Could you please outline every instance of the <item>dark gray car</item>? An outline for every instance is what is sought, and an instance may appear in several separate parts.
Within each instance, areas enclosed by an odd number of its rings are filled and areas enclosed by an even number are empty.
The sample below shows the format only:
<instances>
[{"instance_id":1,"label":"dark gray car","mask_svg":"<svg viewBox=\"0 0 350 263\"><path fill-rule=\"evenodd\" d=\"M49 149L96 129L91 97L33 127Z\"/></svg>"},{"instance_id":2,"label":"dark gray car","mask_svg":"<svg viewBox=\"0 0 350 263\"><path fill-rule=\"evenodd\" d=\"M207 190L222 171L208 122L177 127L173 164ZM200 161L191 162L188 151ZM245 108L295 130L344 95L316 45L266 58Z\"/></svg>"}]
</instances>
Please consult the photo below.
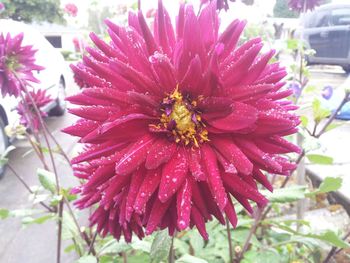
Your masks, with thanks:
<instances>
[{"instance_id":1,"label":"dark gray car","mask_svg":"<svg viewBox=\"0 0 350 263\"><path fill-rule=\"evenodd\" d=\"M310 48L315 50L316 54L307 58L308 64L317 64L340 65L348 73L350 73L350 4L327 4L329 5L324 5L316 9L312 12L306 15L304 23L304 29L303 36Z\"/></svg>"}]
</instances>

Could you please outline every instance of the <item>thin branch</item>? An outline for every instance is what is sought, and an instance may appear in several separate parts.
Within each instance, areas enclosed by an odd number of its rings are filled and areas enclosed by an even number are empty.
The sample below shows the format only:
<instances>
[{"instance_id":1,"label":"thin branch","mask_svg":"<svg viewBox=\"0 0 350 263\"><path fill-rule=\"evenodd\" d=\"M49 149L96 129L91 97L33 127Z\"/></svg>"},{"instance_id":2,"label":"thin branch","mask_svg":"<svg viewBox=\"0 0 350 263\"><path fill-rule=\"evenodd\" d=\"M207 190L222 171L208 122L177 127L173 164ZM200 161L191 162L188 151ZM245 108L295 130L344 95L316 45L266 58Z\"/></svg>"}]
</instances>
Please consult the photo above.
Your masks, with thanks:
<instances>
[{"instance_id":1,"label":"thin branch","mask_svg":"<svg viewBox=\"0 0 350 263\"><path fill-rule=\"evenodd\" d=\"M250 230L246 239L243 246L242 250L239 254L236 260L236 262L240 262L243 257L245 252L248 250L250 243L251 240L259 225L262 216L263 208L257 207L257 210L256 210L254 223Z\"/></svg>"},{"instance_id":2,"label":"thin branch","mask_svg":"<svg viewBox=\"0 0 350 263\"><path fill-rule=\"evenodd\" d=\"M228 238L229 252L230 259L230 263L233 263L234 258L233 254L232 239L230 229L230 223L226 215L226 229Z\"/></svg>"},{"instance_id":3,"label":"thin branch","mask_svg":"<svg viewBox=\"0 0 350 263\"><path fill-rule=\"evenodd\" d=\"M341 247L341 249L337 249L337 247L332 247L326 258L323 262L324 263L329 263L332 257L337 254L343 250ZM350 235L350 229L347 234L341 239L344 240L344 241L348 239Z\"/></svg>"},{"instance_id":4,"label":"thin branch","mask_svg":"<svg viewBox=\"0 0 350 263\"><path fill-rule=\"evenodd\" d=\"M175 232L173 236L172 235L170 250L169 249L168 263L174 263L175 261L175 257L174 244Z\"/></svg>"},{"instance_id":5,"label":"thin branch","mask_svg":"<svg viewBox=\"0 0 350 263\"><path fill-rule=\"evenodd\" d=\"M56 262L59 263L61 262L61 250L62 238L62 234L63 214L63 206L64 204L62 200L59 202L58 215L58 232L57 249Z\"/></svg>"},{"instance_id":6,"label":"thin branch","mask_svg":"<svg viewBox=\"0 0 350 263\"><path fill-rule=\"evenodd\" d=\"M325 132L328 127L333 121L342 108L349 100L349 95L350 93L346 92L346 93L342 101L338 106L337 108L328 119L324 126L323 127L315 137L318 138Z\"/></svg>"},{"instance_id":7,"label":"thin branch","mask_svg":"<svg viewBox=\"0 0 350 263\"><path fill-rule=\"evenodd\" d=\"M89 247L88 254L88 255L92 253L93 255L97 255L96 254L94 247L94 244L96 240L98 234L97 230L93 237Z\"/></svg>"},{"instance_id":8,"label":"thin branch","mask_svg":"<svg viewBox=\"0 0 350 263\"><path fill-rule=\"evenodd\" d=\"M25 181L15 170L8 162L7 165L7 166L15 176L31 194L35 194L31 189L27 183ZM55 212L55 210L44 203L44 202L41 201L38 203L50 212Z\"/></svg>"}]
</instances>

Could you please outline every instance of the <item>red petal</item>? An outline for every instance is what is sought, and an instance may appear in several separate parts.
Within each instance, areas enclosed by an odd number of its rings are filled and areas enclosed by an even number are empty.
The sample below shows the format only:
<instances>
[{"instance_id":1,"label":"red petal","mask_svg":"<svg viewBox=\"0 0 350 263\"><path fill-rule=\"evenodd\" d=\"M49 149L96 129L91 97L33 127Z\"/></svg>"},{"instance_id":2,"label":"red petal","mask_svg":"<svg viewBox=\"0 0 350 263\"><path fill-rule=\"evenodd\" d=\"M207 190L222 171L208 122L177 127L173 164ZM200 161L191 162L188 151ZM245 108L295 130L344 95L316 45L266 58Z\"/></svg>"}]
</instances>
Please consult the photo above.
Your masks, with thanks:
<instances>
[{"instance_id":1,"label":"red petal","mask_svg":"<svg viewBox=\"0 0 350 263\"><path fill-rule=\"evenodd\" d=\"M258 115L257 109L249 105L237 102L236 101L233 105L232 113L223 118L206 120L209 124L215 128L225 131L235 131L250 127L251 126L256 122Z\"/></svg>"},{"instance_id":2,"label":"red petal","mask_svg":"<svg viewBox=\"0 0 350 263\"><path fill-rule=\"evenodd\" d=\"M156 190L160 182L161 176L161 171L162 170L159 169L155 170L149 170L147 171L144 179L139 189L138 194L135 201L134 207L135 211L139 214L142 214L145 210L147 202L148 202L152 195Z\"/></svg>"},{"instance_id":3,"label":"red petal","mask_svg":"<svg viewBox=\"0 0 350 263\"><path fill-rule=\"evenodd\" d=\"M204 170L202 166L202 160L201 153L200 149L194 148L189 151L189 168L194 178L199 181L203 181L206 180L206 175Z\"/></svg>"},{"instance_id":4,"label":"red petal","mask_svg":"<svg viewBox=\"0 0 350 263\"><path fill-rule=\"evenodd\" d=\"M234 228L237 226L237 217L234 206L232 202L231 198L228 198L228 202L225 208L225 212L227 216L227 217Z\"/></svg>"},{"instance_id":5,"label":"red petal","mask_svg":"<svg viewBox=\"0 0 350 263\"><path fill-rule=\"evenodd\" d=\"M208 211L205 200L204 199L202 196L202 194L197 182L196 183L193 179L192 182L192 197L194 205L198 208L199 212L201 213L205 220L211 219L211 217Z\"/></svg>"},{"instance_id":6,"label":"red petal","mask_svg":"<svg viewBox=\"0 0 350 263\"><path fill-rule=\"evenodd\" d=\"M195 206L193 206L191 212L191 218L194 223L196 226L199 232L203 238L203 239L208 240L209 237L205 227L205 222L202 216L198 210Z\"/></svg>"},{"instance_id":7,"label":"red petal","mask_svg":"<svg viewBox=\"0 0 350 263\"><path fill-rule=\"evenodd\" d=\"M178 215L177 221L177 225L179 229L179 230L183 230L187 228L189 225L190 221L191 207L192 187L190 182L186 179L179 191L178 190L177 197L177 217Z\"/></svg>"},{"instance_id":8,"label":"red petal","mask_svg":"<svg viewBox=\"0 0 350 263\"><path fill-rule=\"evenodd\" d=\"M188 170L188 164L187 155L184 148L179 147L177 154L175 153L172 159L167 163L163 166L162 176L159 188L158 198L163 202L165 202L170 199L173 195L179 188L184 181L186 177Z\"/></svg>"},{"instance_id":9,"label":"red petal","mask_svg":"<svg viewBox=\"0 0 350 263\"><path fill-rule=\"evenodd\" d=\"M253 165L243 152L241 151L231 139L227 137L225 138L221 138L217 136L211 138L211 143L228 161L234 165L237 170L243 174L247 175L251 174L253 169Z\"/></svg>"},{"instance_id":10,"label":"red petal","mask_svg":"<svg viewBox=\"0 0 350 263\"><path fill-rule=\"evenodd\" d=\"M159 139L153 143L148 152L145 164L146 169L154 169L156 168L163 163L165 163L169 161L169 160L173 155L176 149L176 144L170 142L165 139Z\"/></svg>"},{"instance_id":11,"label":"red petal","mask_svg":"<svg viewBox=\"0 0 350 263\"><path fill-rule=\"evenodd\" d=\"M143 181L144 174L144 170L142 169L138 169L132 176L129 191L127 196L126 207L126 213L125 217L127 221L130 221L132 214L132 213L134 210L134 205L135 201L140 189L141 185Z\"/></svg>"},{"instance_id":12,"label":"red petal","mask_svg":"<svg viewBox=\"0 0 350 263\"><path fill-rule=\"evenodd\" d=\"M124 175L128 174L135 170L141 163L143 163L146 158L147 152L151 143L153 142L153 138L147 135L148 136L143 137L140 141L136 142L119 161L116 165L115 170L117 174Z\"/></svg>"},{"instance_id":13,"label":"red petal","mask_svg":"<svg viewBox=\"0 0 350 263\"><path fill-rule=\"evenodd\" d=\"M251 200L255 202L263 205L267 204L268 200L256 189L246 182L240 177L236 175L232 174L224 174L223 177L224 183L225 181L225 186L227 187L234 192L238 193L244 197Z\"/></svg>"},{"instance_id":14,"label":"red petal","mask_svg":"<svg viewBox=\"0 0 350 263\"><path fill-rule=\"evenodd\" d=\"M253 142L243 139L238 139L237 137L236 142L247 156L251 159L261 164L265 167L269 168L277 172L281 172L282 168L280 164L273 159L270 155L260 150Z\"/></svg>"},{"instance_id":15,"label":"red petal","mask_svg":"<svg viewBox=\"0 0 350 263\"><path fill-rule=\"evenodd\" d=\"M219 207L221 211L223 211L226 205L227 201L227 195L224 187L223 186L219 170L217 164L217 162L215 154L211 148L211 147L207 145L203 145L201 149L202 149L203 158L207 173L208 181L212 194Z\"/></svg>"},{"instance_id":16,"label":"red petal","mask_svg":"<svg viewBox=\"0 0 350 263\"><path fill-rule=\"evenodd\" d=\"M165 214L172 200L168 200L167 202L163 202L156 198L155 202L154 202L146 228L146 234L148 235L155 231L161 222L163 217Z\"/></svg>"}]
</instances>

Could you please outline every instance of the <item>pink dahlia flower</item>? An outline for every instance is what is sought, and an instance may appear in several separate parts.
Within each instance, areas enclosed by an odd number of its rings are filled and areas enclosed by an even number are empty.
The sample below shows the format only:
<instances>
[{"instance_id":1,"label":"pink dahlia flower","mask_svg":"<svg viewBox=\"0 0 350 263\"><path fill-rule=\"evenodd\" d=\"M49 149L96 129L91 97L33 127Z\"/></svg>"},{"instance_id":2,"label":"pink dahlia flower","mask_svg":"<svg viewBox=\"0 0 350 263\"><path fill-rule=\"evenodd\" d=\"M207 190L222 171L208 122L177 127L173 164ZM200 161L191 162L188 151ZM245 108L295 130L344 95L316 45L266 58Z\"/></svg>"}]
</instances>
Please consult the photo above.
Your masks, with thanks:
<instances>
[{"instance_id":1,"label":"pink dahlia flower","mask_svg":"<svg viewBox=\"0 0 350 263\"><path fill-rule=\"evenodd\" d=\"M35 130L36 131L40 129L40 121L39 117L36 112L33 103L34 100L35 104L39 110L41 115L41 117L46 117L47 113L42 111L41 108L45 106L52 101L52 100L49 95L46 94L46 90L38 90L36 91L29 91L30 95L26 94L23 100L20 101L17 107L17 111L20 116L20 124L24 125L26 128L30 128Z\"/></svg>"},{"instance_id":2,"label":"pink dahlia flower","mask_svg":"<svg viewBox=\"0 0 350 263\"><path fill-rule=\"evenodd\" d=\"M251 200L261 207L266 205L268 201L258 190L258 182L271 191L272 187L263 171L288 176L295 167L283 154L291 152L299 152L299 148L282 138L296 132L299 119L293 112L296 107L284 99L293 92L282 89L286 72L278 63L269 63L275 51L260 54L263 44L260 38L253 39L238 46L240 35L245 25L243 21L235 20L220 34L215 2L205 6L197 17L191 5L181 5L175 30L167 12L160 1L155 19L153 32L148 28L142 13L129 15L129 24L126 28L106 21L111 42L107 43L92 33L91 38L96 47L87 49L88 55L84 56L83 63L73 67L75 74L84 80L85 85L80 94L70 97L69 101L77 106L69 111L82 119L63 131L79 138L86 148L71 161L75 167L75 176L86 181L74 190L82 196L77 203L79 208L98 207L89 220L103 236L109 232L118 239L123 235L130 242L133 232L140 238L158 229L168 229L170 234L189 228L196 227L204 239L209 238L204 224L215 216L223 225L225 213L234 227L237 222L234 203L239 202L252 213Z\"/></svg>"},{"instance_id":3,"label":"pink dahlia flower","mask_svg":"<svg viewBox=\"0 0 350 263\"><path fill-rule=\"evenodd\" d=\"M289 7L293 10L299 12L305 12L309 10L313 10L316 7L320 5L320 0L289 0Z\"/></svg>"},{"instance_id":4,"label":"pink dahlia flower","mask_svg":"<svg viewBox=\"0 0 350 263\"><path fill-rule=\"evenodd\" d=\"M78 12L78 10L77 6L73 3L69 3L65 5L64 10L67 14L73 17L76 17Z\"/></svg>"},{"instance_id":5,"label":"pink dahlia flower","mask_svg":"<svg viewBox=\"0 0 350 263\"><path fill-rule=\"evenodd\" d=\"M5 37L1 32L0 37L0 87L2 96L9 95L14 95L16 98L20 93L21 89L21 85L20 80L24 85L30 82L40 82L34 77L33 72L35 70L37 71L45 69L44 68L35 64L35 56L36 50L33 49L32 46L22 46L23 37L23 33L17 35L12 38L10 34L7 34Z\"/></svg>"},{"instance_id":6,"label":"pink dahlia flower","mask_svg":"<svg viewBox=\"0 0 350 263\"><path fill-rule=\"evenodd\" d=\"M5 6L1 1L0 3L0 13L4 11L5 10Z\"/></svg>"}]
</instances>

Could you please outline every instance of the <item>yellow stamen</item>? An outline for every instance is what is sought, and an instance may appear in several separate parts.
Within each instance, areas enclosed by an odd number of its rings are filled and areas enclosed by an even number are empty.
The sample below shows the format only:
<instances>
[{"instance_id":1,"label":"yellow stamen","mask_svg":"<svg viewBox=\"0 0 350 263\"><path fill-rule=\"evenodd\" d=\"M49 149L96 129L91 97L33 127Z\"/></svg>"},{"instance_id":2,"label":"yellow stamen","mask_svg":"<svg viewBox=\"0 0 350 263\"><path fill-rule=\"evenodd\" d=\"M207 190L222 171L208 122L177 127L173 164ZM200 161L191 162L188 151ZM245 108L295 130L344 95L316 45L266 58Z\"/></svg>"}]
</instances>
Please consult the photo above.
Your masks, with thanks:
<instances>
[{"instance_id":1,"label":"yellow stamen","mask_svg":"<svg viewBox=\"0 0 350 263\"><path fill-rule=\"evenodd\" d=\"M208 132L204 129L205 125L201 120L198 112L193 109L198 105L196 100L190 101L183 98L183 95L179 92L178 85L172 94L171 94L163 100L165 104L169 104L170 100L172 104L171 112L168 117L167 113L162 113L162 114L160 119L161 123L165 128L169 128L171 123L175 122L175 127L171 127L171 132L174 137L176 143L182 142L186 145L192 144L197 147L199 147L199 143L204 143L202 142L208 141ZM197 120L193 122L193 116ZM162 112L165 112L165 109L161 109Z\"/></svg>"}]
</instances>

